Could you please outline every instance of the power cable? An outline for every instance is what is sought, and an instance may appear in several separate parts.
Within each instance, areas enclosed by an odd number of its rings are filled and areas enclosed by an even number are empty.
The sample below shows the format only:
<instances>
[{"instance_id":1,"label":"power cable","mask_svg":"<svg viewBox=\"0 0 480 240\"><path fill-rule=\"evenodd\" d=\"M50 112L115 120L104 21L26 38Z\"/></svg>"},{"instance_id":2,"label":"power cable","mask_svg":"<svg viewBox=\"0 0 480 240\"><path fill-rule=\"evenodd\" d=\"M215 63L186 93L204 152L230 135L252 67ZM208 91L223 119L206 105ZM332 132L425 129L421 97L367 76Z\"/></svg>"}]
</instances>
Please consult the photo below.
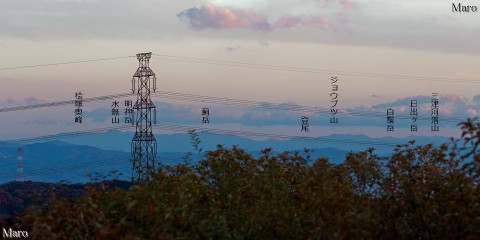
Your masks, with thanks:
<instances>
[{"instance_id":1,"label":"power cable","mask_svg":"<svg viewBox=\"0 0 480 240\"><path fill-rule=\"evenodd\" d=\"M168 55L154 53L154 58L167 61L174 61L194 63L217 65L225 66L238 67L252 68L274 70L280 71L301 72L312 73L329 74L364 77L378 78L401 79L406 80L427 81L450 82L479 84L480 80L476 80L460 78L453 78L433 77L425 76L407 75L389 74L366 72L361 72L343 71L327 69L321 69L298 67L275 65L250 63L234 61L217 60L211 59L187 57ZM0 71L7 70L54 66L102 61L114 60L118 59L131 58L136 56L123 56L119 57L115 57L95 59L73 61L54 63L41 64L22 66L0 68Z\"/></svg>"},{"instance_id":2,"label":"power cable","mask_svg":"<svg viewBox=\"0 0 480 240\"><path fill-rule=\"evenodd\" d=\"M263 133L221 129L190 126L186 125L166 124L159 124L152 127L168 131L183 132L187 132L192 129L205 132L228 135L236 135L258 139L273 139L297 141L311 141L326 142L344 144L359 144L364 145L387 146L394 146L400 143L390 143L370 141L348 140L334 138L318 137L317 138L313 137L293 136L289 135ZM132 129L134 127L130 125L121 126L107 127L74 132L39 136L36 137L1 141L0 146L29 142L42 141L54 139L72 137L85 135L102 133L108 131Z\"/></svg>"},{"instance_id":3,"label":"power cable","mask_svg":"<svg viewBox=\"0 0 480 240\"><path fill-rule=\"evenodd\" d=\"M237 99L220 97L209 96L165 91L160 91L150 94L152 95L161 98L202 103L208 103L224 105L231 105L250 108L254 108L291 111L307 112L323 114L331 114L331 109L327 108L308 106L295 105L282 103L278 103L259 101ZM72 104L74 104L75 100L66 100L54 102L28 105L4 108L0 108L0 113L5 112L19 111L42 108L61 106ZM339 109L337 114L347 116L372 117L385 118L385 114L379 113L346 109ZM81 101L85 102L91 102L132 96L132 93L120 93L115 94L86 98ZM442 121L456 123L458 123L465 120L465 119L458 117L442 117ZM411 119L411 116L407 114L404 115L396 114L395 118L400 119ZM430 120L430 116L423 117L421 115L416 118L420 121L425 120Z\"/></svg>"},{"instance_id":4,"label":"power cable","mask_svg":"<svg viewBox=\"0 0 480 240\"><path fill-rule=\"evenodd\" d=\"M121 57L117 57L103 58L97 59L83 60L73 61L54 63L42 64L32 65L22 66L10 67L0 68L0 71L7 70L20 69L31 68L42 67L53 66L64 65L82 63L92 62L105 61L119 59L121 59L134 57L136 56L125 56Z\"/></svg>"},{"instance_id":5,"label":"power cable","mask_svg":"<svg viewBox=\"0 0 480 240\"><path fill-rule=\"evenodd\" d=\"M252 68L274 70L294 72L302 72L311 73L328 74L365 77L380 78L398 79L422 81L454 82L459 83L472 83L476 84L480 83L480 80L475 80L459 78L426 77L425 76L405 75L386 74L367 72L357 72L310 68L296 67L262 64L248 63L244 62L228 61L216 60L200 58L182 57L178 56L155 54L151 54L158 57L153 57L153 58L162 60L206 64L226 66Z\"/></svg>"}]
</instances>

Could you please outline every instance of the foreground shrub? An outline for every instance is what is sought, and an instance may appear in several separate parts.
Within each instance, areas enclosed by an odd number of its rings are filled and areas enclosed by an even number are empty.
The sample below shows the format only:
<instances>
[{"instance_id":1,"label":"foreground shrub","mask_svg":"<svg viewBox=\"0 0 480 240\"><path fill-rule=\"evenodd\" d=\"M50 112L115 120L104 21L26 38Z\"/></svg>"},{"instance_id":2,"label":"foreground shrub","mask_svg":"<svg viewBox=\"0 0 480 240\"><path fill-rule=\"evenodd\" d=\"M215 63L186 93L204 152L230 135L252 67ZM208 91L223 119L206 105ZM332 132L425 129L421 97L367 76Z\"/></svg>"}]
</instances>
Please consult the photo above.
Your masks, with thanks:
<instances>
[{"instance_id":1,"label":"foreground shrub","mask_svg":"<svg viewBox=\"0 0 480 240\"><path fill-rule=\"evenodd\" d=\"M90 187L85 195L75 200L56 200L49 208L31 208L17 219L17 228L28 230L31 236L37 239L438 239L478 239L480 232L480 202L478 158L479 154L475 144L473 152L468 148L468 156L459 154L456 144L436 147L432 145L419 146L411 142L397 147L392 155L383 157L377 155L374 149L348 154L343 164L333 164L323 157L309 162L306 157L297 153L284 152L279 154L273 154L271 149L265 149L257 159L234 145L231 150L219 145L216 150L207 152L204 159L195 166L180 164L173 167L161 167L148 184L133 185L129 190Z\"/></svg>"}]
</instances>

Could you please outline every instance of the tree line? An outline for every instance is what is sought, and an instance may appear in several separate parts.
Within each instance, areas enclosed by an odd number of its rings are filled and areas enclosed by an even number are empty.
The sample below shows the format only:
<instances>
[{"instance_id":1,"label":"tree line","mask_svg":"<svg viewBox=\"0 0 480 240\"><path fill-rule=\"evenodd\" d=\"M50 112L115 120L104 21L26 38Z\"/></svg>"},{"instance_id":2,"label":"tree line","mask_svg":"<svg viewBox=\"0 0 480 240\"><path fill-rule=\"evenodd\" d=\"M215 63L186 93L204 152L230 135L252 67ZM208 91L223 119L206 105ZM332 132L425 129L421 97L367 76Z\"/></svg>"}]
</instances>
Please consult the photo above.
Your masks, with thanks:
<instances>
[{"instance_id":1,"label":"tree line","mask_svg":"<svg viewBox=\"0 0 480 240\"><path fill-rule=\"evenodd\" d=\"M12 224L13 228L29 231L29 235L37 239L478 239L480 235L480 155L478 148L480 141L480 123L470 119L460 124L463 137L438 146L428 145L418 145L413 141L396 146L390 156L379 156L373 148L358 152L351 152L346 155L343 164L334 164L327 158L311 159L309 152L284 152L276 154L269 148L263 150L260 156L256 158L237 146L227 147L220 145L214 150L206 152L198 164L192 165L187 162L173 166L162 166L152 176L150 181L132 185L129 189L99 185L88 185L83 195L73 199L57 198L47 207L31 207L24 213L16 216Z\"/></svg>"}]
</instances>

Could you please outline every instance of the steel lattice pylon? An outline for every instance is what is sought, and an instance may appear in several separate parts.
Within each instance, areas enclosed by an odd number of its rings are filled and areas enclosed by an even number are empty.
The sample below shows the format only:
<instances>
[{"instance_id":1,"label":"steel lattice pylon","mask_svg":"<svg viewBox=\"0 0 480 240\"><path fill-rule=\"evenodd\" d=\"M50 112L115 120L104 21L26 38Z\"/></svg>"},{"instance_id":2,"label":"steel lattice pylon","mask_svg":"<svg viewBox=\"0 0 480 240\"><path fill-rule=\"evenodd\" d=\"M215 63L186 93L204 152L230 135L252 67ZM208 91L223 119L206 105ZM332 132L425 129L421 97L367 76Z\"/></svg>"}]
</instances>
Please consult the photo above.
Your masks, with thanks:
<instances>
[{"instance_id":1,"label":"steel lattice pylon","mask_svg":"<svg viewBox=\"0 0 480 240\"><path fill-rule=\"evenodd\" d=\"M132 82L132 91L133 93L137 92L137 99L133 107L134 121L136 127L136 131L131 143L132 165L132 181L149 180L151 174L155 169L155 159L157 152L157 145L156 140L152 132L152 116L153 118L153 124L156 124L156 110L155 106L151 100L150 94L151 90L151 85L153 85L153 91L156 92L156 80L155 75L149 66L149 60L151 56L151 53L140 53L136 55L139 62L139 67L133 77Z\"/></svg>"}]
</instances>

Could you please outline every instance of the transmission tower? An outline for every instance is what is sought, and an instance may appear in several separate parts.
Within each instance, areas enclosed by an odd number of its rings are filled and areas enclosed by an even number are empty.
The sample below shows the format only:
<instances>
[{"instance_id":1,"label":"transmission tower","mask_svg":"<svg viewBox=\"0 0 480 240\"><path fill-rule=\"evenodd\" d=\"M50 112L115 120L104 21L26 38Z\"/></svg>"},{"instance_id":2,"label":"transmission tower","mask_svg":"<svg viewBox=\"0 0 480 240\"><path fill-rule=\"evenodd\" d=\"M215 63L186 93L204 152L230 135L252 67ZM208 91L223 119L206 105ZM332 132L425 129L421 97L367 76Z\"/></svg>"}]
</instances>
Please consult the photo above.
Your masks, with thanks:
<instances>
[{"instance_id":1,"label":"transmission tower","mask_svg":"<svg viewBox=\"0 0 480 240\"><path fill-rule=\"evenodd\" d=\"M150 97L151 87L153 84L153 91L156 92L156 80L155 75L149 66L149 60L152 53L140 53L136 55L139 62L139 66L132 80L132 91L133 93L137 92L137 99L133 107L134 123L136 127L136 131L131 143L132 163L132 182L143 180L149 180L151 174L155 169L155 159L157 152L157 145L156 140L152 132L152 116L153 118L153 124L156 124L156 109Z\"/></svg>"}]
</instances>

